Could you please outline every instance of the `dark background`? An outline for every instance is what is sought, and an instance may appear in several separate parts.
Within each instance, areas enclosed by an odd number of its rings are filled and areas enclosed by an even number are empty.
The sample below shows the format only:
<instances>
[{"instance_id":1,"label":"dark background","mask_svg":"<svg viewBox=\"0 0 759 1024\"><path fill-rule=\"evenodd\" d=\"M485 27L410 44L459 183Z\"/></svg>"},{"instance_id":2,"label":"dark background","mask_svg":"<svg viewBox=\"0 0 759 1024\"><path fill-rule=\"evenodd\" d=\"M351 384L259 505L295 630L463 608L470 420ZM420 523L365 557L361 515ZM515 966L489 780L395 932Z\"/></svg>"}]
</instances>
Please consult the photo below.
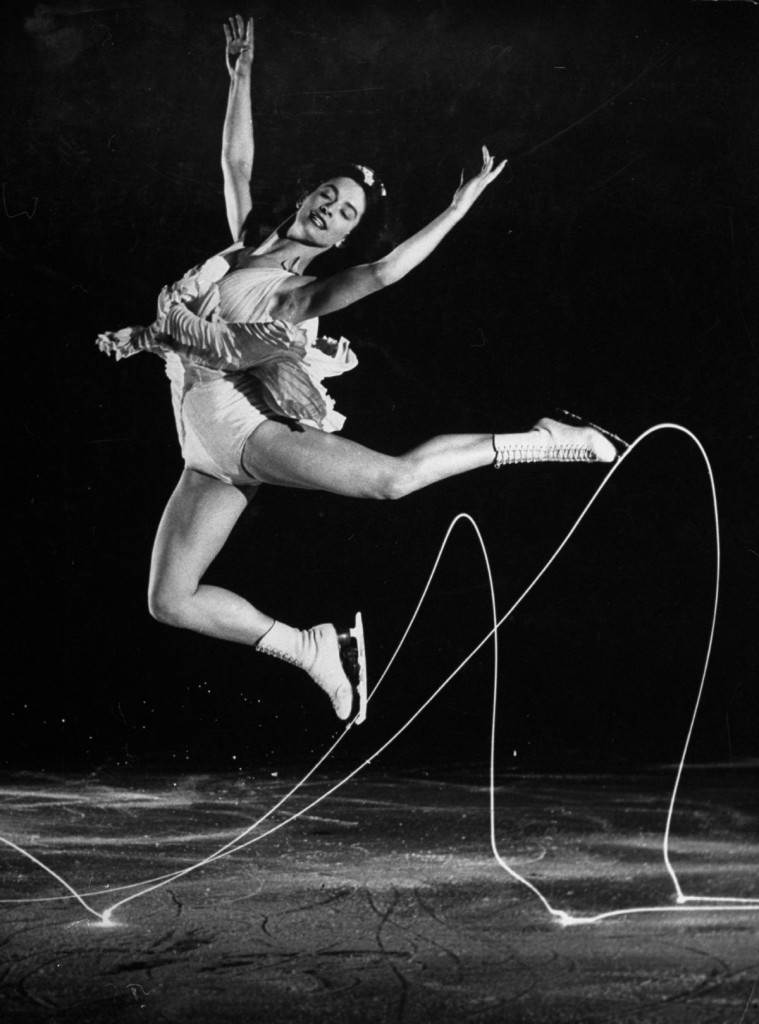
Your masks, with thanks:
<instances>
[{"instance_id":1,"label":"dark background","mask_svg":"<svg viewBox=\"0 0 759 1024\"><path fill-rule=\"evenodd\" d=\"M559 404L631 438L657 422L678 422L698 434L714 466L723 530L722 594L713 659L693 746L694 759L733 761L759 755L757 696L757 437L756 5L736 2L535 2L279 3L256 3L254 204L263 230L288 214L300 179L327 157L375 165L393 197L395 235L403 238L445 207L464 167L475 170L481 142L511 161L513 181L503 176L426 264L392 289L324 322L325 332L350 336L362 365L332 388L352 439L393 453L445 431L524 429ZM99 5L72 2L6 7L2 43L2 87L5 472L10 508L2 765L53 770L112 767L249 768L312 760L336 729L325 701L303 676L240 647L161 627L148 617L144 598L152 535L181 468L162 363L148 355L117 365L95 351L97 332L151 320L158 288L228 243L218 154L227 87L221 21L237 9L218 2ZM684 435L667 431L647 439L615 478L556 565L503 628L498 745L502 764L613 767L679 757L707 646L715 567L711 496L703 459ZM529 467L471 474L391 505L264 488L210 574L276 616L299 626L364 612L374 678L404 630L452 515L465 510L477 518L490 550L502 612L522 593L562 538L603 474L595 467ZM406 649L371 707L370 721L351 736L353 754L369 754L465 656L488 628L489 601L482 559L473 536L461 527ZM407 763L478 761L487 755L491 654L485 649L384 758Z\"/></svg>"}]
</instances>

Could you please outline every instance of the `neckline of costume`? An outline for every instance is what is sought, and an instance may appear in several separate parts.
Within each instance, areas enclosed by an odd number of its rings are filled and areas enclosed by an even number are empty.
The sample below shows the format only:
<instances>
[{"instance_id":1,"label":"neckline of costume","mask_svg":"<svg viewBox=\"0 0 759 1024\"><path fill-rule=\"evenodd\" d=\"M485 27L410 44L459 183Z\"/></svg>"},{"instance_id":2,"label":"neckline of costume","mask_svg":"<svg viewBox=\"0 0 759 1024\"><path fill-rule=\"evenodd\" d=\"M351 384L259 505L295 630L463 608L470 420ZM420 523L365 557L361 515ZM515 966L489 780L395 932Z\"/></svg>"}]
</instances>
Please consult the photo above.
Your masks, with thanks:
<instances>
[{"instance_id":1,"label":"neckline of costume","mask_svg":"<svg viewBox=\"0 0 759 1024\"><path fill-rule=\"evenodd\" d=\"M303 276L296 271L289 268L282 263L278 262L273 265L245 265L231 266L228 273L235 273L245 271L276 272L283 272L293 276Z\"/></svg>"}]
</instances>

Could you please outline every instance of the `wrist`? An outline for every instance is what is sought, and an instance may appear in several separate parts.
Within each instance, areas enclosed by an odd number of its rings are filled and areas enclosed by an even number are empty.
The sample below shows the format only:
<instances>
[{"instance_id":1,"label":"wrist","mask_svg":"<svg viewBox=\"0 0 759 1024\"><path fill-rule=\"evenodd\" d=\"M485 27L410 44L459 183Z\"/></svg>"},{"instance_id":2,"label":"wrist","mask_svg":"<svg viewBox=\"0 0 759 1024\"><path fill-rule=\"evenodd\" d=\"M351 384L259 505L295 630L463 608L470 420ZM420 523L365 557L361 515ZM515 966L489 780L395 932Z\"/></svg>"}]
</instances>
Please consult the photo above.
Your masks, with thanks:
<instances>
[{"instance_id":1,"label":"wrist","mask_svg":"<svg viewBox=\"0 0 759 1024\"><path fill-rule=\"evenodd\" d=\"M468 211L468 207L465 208L457 204L454 200L445 211L445 216L450 220L456 223L462 219Z\"/></svg>"},{"instance_id":2,"label":"wrist","mask_svg":"<svg viewBox=\"0 0 759 1024\"><path fill-rule=\"evenodd\" d=\"M244 81L249 81L251 76L251 65L243 65L238 61L231 70L230 74L233 81L239 80Z\"/></svg>"}]
</instances>

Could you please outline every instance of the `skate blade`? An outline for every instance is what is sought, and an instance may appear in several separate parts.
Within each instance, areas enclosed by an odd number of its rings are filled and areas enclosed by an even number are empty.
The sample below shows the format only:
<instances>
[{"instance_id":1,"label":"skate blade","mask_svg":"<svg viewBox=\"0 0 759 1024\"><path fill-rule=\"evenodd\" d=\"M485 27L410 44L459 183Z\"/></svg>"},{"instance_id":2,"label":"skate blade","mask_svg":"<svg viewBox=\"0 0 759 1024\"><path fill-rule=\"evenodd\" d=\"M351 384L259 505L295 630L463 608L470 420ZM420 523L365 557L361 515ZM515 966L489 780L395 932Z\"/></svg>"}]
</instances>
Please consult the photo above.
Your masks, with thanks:
<instances>
[{"instance_id":1,"label":"skate blade","mask_svg":"<svg viewBox=\"0 0 759 1024\"><path fill-rule=\"evenodd\" d=\"M362 615L359 611L356 616L355 622L353 627L339 633L340 654L344 669L352 687L353 703L349 717L353 724L361 724L366 720L367 690L367 666Z\"/></svg>"},{"instance_id":2,"label":"skate blade","mask_svg":"<svg viewBox=\"0 0 759 1024\"><path fill-rule=\"evenodd\" d=\"M367 692L367 664L364 633L362 616L359 611L356 616L355 624L351 634L355 639L357 646L359 678L357 683L358 707L355 719L355 724L361 724L366 720Z\"/></svg>"}]
</instances>

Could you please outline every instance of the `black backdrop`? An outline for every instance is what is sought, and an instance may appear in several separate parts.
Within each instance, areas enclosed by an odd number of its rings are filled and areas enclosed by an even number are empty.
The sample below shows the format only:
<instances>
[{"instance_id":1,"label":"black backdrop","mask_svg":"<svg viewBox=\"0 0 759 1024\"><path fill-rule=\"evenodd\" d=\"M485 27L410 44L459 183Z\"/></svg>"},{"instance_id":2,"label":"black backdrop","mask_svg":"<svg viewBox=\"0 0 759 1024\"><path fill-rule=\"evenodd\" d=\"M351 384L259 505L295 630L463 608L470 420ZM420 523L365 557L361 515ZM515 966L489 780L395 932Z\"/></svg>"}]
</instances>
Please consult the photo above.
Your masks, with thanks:
<instances>
[{"instance_id":1,"label":"black backdrop","mask_svg":"<svg viewBox=\"0 0 759 1024\"><path fill-rule=\"evenodd\" d=\"M324 323L327 332L352 338L361 368L332 388L352 439L395 453L441 430L523 429L557 404L577 410L631 438L655 423L674 420L698 434L713 462L723 525L723 592L713 659L693 756L725 761L759 754L757 702L756 217L756 6L747 3L491 2L257 3L254 92L257 156L253 195L262 230L286 214L301 178L327 157L376 165L394 200L394 232L401 237L444 208L463 166L474 170L482 141L511 160L513 180L501 179L427 264L394 288ZM18 767L213 766L234 770L310 759L334 731L328 710L305 681L248 650L161 627L148 618L144 596L152 534L181 467L161 363L147 356L116 365L94 350L97 331L150 320L158 287L227 243L218 157L226 90L221 21L236 10L219 2L148 2L136 5L64 3L6 9L2 69L5 458L10 510L2 764ZM683 434L661 433L646 441L614 481L555 567L502 629L500 753L507 764L618 764L678 757L708 640L714 569L711 496L701 456ZM475 515L490 548L502 610L522 592L564 534L602 475L593 467L527 467L469 475L391 505L264 488L210 574L285 620L302 625L364 611L375 676L406 625L448 522L460 510ZM406 650L386 682L354 749L368 754L470 650L488 628L488 596L479 548L462 528ZM489 715L490 655L484 650L386 756L405 761L469 761L484 757Z\"/></svg>"}]
</instances>

